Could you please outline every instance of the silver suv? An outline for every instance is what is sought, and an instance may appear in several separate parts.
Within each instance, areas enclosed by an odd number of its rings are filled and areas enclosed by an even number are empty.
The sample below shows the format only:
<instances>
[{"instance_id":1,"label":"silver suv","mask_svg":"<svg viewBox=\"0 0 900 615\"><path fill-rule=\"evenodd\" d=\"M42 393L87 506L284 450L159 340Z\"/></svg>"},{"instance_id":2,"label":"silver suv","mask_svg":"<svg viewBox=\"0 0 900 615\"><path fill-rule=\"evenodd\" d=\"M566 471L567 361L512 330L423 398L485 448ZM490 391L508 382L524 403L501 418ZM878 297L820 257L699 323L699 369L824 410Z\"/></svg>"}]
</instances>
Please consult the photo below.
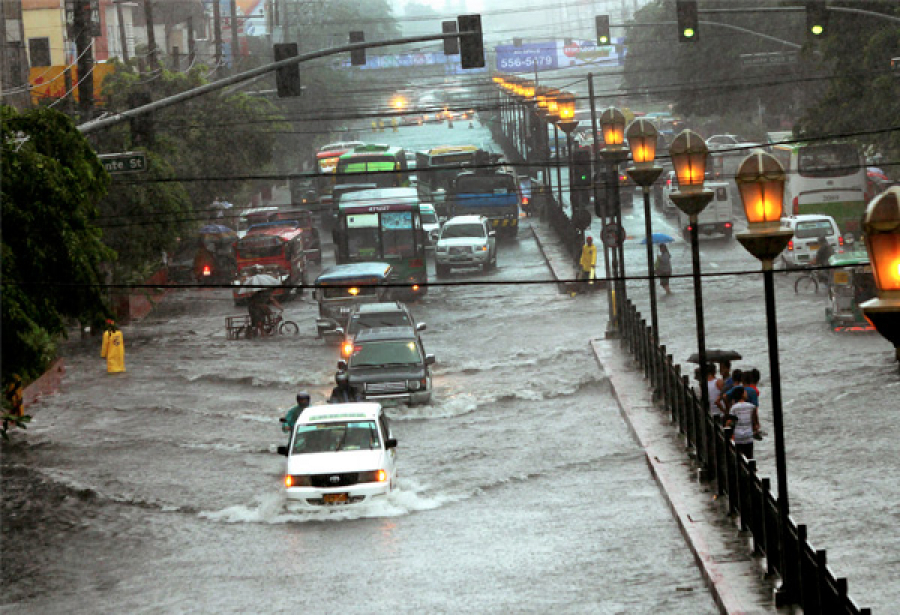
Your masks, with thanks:
<instances>
[{"instance_id":1,"label":"silver suv","mask_svg":"<svg viewBox=\"0 0 900 615\"><path fill-rule=\"evenodd\" d=\"M486 270L497 266L497 250L495 233L490 227L488 220L482 216L457 216L445 222L440 231L435 248L436 272L438 276L446 275L452 267L479 267Z\"/></svg>"}]
</instances>

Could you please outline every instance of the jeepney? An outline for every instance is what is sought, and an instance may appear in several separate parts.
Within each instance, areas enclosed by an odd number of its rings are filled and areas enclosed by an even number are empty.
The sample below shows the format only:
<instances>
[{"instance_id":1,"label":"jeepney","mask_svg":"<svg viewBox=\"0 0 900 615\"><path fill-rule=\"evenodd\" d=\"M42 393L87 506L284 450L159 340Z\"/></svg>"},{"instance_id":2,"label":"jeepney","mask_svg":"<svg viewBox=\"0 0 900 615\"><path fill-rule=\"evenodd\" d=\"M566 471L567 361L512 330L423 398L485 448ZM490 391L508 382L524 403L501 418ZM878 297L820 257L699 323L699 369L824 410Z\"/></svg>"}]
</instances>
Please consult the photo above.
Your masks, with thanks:
<instances>
[{"instance_id":1,"label":"jeepney","mask_svg":"<svg viewBox=\"0 0 900 615\"><path fill-rule=\"evenodd\" d=\"M319 313L316 321L317 337L329 343L339 344L343 340L349 315L354 307L359 304L382 302L388 297L390 289L388 285L393 270L390 264L379 262L359 262L331 267L322 272L315 281L314 299L318 302Z\"/></svg>"}]
</instances>

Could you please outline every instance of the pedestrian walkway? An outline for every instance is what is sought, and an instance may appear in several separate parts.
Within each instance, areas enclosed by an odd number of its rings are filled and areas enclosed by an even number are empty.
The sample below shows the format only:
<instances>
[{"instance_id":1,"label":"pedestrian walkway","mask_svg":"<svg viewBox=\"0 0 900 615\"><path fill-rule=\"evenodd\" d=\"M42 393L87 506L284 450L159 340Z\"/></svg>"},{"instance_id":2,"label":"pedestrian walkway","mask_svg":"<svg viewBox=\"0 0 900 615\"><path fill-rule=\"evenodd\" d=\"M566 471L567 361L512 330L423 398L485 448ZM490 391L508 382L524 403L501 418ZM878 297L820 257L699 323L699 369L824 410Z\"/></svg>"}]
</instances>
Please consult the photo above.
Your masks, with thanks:
<instances>
[{"instance_id":1,"label":"pedestrian walkway","mask_svg":"<svg viewBox=\"0 0 900 615\"><path fill-rule=\"evenodd\" d=\"M697 480L697 470L689 457L677 428L671 424L669 415L660 410L641 371L633 367L631 357L620 349L617 339L603 339L603 331L598 330L591 341L591 347L600 366L608 377L622 414L635 438L644 450L648 465L675 517L713 596L723 613L759 614L781 612L775 607L772 584L764 577L763 561L752 555L752 547L748 534L740 533L734 519L728 517L726 503L718 501L714 490ZM573 263L548 224L533 218L530 226L556 280L566 280L572 277ZM598 310L606 303L598 300Z\"/></svg>"}]
</instances>

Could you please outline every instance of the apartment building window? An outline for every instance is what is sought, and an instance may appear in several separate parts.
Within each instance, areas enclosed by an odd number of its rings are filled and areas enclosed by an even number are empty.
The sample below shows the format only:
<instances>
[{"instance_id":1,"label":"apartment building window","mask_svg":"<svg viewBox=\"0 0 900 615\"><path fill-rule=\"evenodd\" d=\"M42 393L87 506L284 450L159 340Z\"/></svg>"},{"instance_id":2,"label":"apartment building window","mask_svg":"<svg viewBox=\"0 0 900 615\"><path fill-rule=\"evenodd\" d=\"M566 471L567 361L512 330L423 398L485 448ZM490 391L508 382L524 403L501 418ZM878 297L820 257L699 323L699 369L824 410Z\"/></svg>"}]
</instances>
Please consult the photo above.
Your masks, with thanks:
<instances>
[{"instance_id":1,"label":"apartment building window","mask_svg":"<svg viewBox=\"0 0 900 615\"><path fill-rule=\"evenodd\" d=\"M28 38L29 54L30 63L32 67L40 67L51 66L51 60L49 38L45 37L41 38Z\"/></svg>"}]
</instances>

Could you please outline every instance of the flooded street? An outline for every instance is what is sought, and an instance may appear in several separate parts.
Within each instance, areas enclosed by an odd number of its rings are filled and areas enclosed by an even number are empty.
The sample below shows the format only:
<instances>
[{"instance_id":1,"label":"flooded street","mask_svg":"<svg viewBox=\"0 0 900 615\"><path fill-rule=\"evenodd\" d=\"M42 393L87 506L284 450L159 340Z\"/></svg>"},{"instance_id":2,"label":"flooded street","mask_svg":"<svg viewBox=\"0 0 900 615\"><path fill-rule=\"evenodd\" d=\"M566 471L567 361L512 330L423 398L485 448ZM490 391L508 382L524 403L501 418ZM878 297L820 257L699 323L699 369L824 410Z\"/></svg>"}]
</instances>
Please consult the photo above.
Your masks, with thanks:
<instances>
[{"instance_id":1,"label":"flooded street","mask_svg":"<svg viewBox=\"0 0 900 615\"><path fill-rule=\"evenodd\" d=\"M452 286L455 281L549 280L548 271L526 222L518 240L501 243L498 270L487 274L461 269L411 308L428 327L422 338L427 352L436 354L434 403L388 411L398 441L399 488L384 501L353 511L294 512L283 500L281 482L285 461L273 451L283 441L278 420L300 389L309 390L315 404L323 401L332 381L338 352L315 338L315 305L308 297L286 304L286 317L299 323L299 336L227 341L224 317L238 312L227 289L172 293L144 321L125 327L127 374L106 375L97 339L72 341L66 348L67 372L61 394L43 401L26 438L4 452L4 488L45 490L47 498L7 518L20 519L21 530L6 537L5 566L23 565L27 573L5 597L5 605L30 613L147 611L268 612L323 608L345 612L534 612L613 613L628 612L713 613L716 609L637 446L626 428L587 342L603 326L603 296L572 299L558 294L554 284Z\"/></svg>"}]
</instances>

